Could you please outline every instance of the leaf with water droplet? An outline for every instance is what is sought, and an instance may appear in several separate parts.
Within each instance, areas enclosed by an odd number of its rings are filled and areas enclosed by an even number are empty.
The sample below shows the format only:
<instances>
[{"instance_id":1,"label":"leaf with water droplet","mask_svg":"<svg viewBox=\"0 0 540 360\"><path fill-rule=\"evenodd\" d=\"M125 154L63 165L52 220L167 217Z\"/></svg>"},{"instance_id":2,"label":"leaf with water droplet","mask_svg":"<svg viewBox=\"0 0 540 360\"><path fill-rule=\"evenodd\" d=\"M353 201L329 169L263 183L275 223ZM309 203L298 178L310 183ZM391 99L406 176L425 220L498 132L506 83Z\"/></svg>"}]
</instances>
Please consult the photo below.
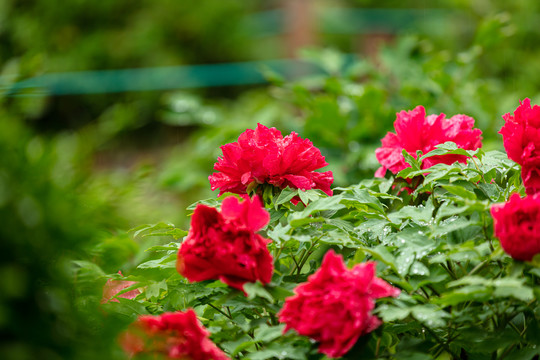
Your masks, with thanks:
<instances>
[{"instance_id":1,"label":"leaf with water droplet","mask_svg":"<svg viewBox=\"0 0 540 360\"><path fill-rule=\"evenodd\" d=\"M418 261L415 261L412 265L409 270L410 275L425 276L429 276L430 272L428 268L422 263Z\"/></svg>"},{"instance_id":2,"label":"leaf with water droplet","mask_svg":"<svg viewBox=\"0 0 540 360\"><path fill-rule=\"evenodd\" d=\"M440 309L436 305L430 304L423 305L419 305L411 307L411 312L414 318L426 325L433 328L442 327L446 326L446 321L443 319L450 317L450 314Z\"/></svg>"}]
</instances>

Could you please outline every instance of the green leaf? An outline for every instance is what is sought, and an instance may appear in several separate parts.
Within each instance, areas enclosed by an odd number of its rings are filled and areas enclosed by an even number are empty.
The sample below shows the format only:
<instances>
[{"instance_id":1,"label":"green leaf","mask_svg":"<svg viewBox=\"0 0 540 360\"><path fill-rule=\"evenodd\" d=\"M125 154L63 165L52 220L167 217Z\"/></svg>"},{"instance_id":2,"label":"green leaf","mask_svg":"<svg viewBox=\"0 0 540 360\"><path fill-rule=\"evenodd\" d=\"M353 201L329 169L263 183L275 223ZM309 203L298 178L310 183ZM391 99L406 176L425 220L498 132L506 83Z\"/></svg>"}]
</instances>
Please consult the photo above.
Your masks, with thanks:
<instances>
[{"instance_id":1,"label":"green leaf","mask_svg":"<svg viewBox=\"0 0 540 360\"><path fill-rule=\"evenodd\" d=\"M534 269L530 269L529 272L530 273L540 278L540 268L532 268Z\"/></svg>"},{"instance_id":2,"label":"green leaf","mask_svg":"<svg viewBox=\"0 0 540 360\"><path fill-rule=\"evenodd\" d=\"M415 171L417 171L421 169L421 168L420 164L422 163L408 153L404 148L402 151L402 154L406 162L411 165L411 168Z\"/></svg>"},{"instance_id":3,"label":"green leaf","mask_svg":"<svg viewBox=\"0 0 540 360\"><path fill-rule=\"evenodd\" d=\"M263 325L255 329L254 335L255 341L260 342L267 343L276 339L282 336L284 328L285 328L285 324L280 324L276 326L271 326Z\"/></svg>"},{"instance_id":4,"label":"green leaf","mask_svg":"<svg viewBox=\"0 0 540 360\"><path fill-rule=\"evenodd\" d=\"M389 252L386 246L381 244L373 248L358 247L363 251L372 255L376 259L381 261L385 264L389 266L398 274L398 271L395 264L396 260L394 256Z\"/></svg>"},{"instance_id":5,"label":"green leaf","mask_svg":"<svg viewBox=\"0 0 540 360\"><path fill-rule=\"evenodd\" d=\"M278 342L274 342L267 347L263 349L249 354L245 359L254 360L279 359L306 360L306 354L308 349L305 347L298 347L291 344L285 344Z\"/></svg>"},{"instance_id":6,"label":"green leaf","mask_svg":"<svg viewBox=\"0 0 540 360\"><path fill-rule=\"evenodd\" d=\"M524 302L528 302L534 299L533 289L524 286L518 287L510 287L500 286L502 287L497 287L493 293L493 297L513 297Z\"/></svg>"},{"instance_id":7,"label":"green leaf","mask_svg":"<svg viewBox=\"0 0 540 360\"><path fill-rule=\"evenodd\" d=\"M348 233L338 229L326 231L320 239L322 243L337 245L353 248L357 246L357 244L351 237Z\"/></svg>"},{"instance_id":8,"label":"green leaf","mask_svg":"<svg viewBox=\"0 0 540 360\"><path fill-rule=\"evenodd\" d=\"M534 358L534 356L540 354L540 348L523 348L521 349L512 351L512 352L508 354L509 355L504 358L507 360L530 360Z\"/></svg>"},{"instance_id":9,"label":"green leaf","mask_svg":"<svg viewBox=\"0 0 540 360\"><path fill-rule=\"evenodd\" d=\"M73 261L73 263L76 267L77 281L88 281L92 282L101 277L105 275L104 271L96 264L88 261L78 260L80 261Z\"/></svg>"},{"instance_id":10,"label":"green leaf","mask_svg":"<svg viewBox=\"0 0 540 360\"><path fill-rule=\"evenodd\" d=\"M369 219L361 223L354 229L359 236L364 234L373 236L380 240L381 240L390 232L389 223L386 219Z\"/></svg>"},{"instance_id":11,"label":"green leaf","mask_svg":"<svg viewBox=\"0 0 540 360\"><path fill-rule=\"evenodd\" d=\"M166 282L164 279L163 281L151 284L146 287L145 294L148 299L152 298L157 299L161 293L161 290L167 291L168 287Z\"/></svg>"},{"instance_id":12,"label":"green leaf","mask_svg":"<svg viewBox=\"0 0 540 360\"><path fill-rule=\"evenodd\" d=\"M375 313L385 322L390 322L398 320L402 320L409 316L411 312L411 308L402 308L390 305L384 304L377 307Z\"/></svg>"},{"instance_id":13,"label":"green leaf","mask_svg":"<svg viewBox=\"0 0 540 360\"><path fill-rule=\"evenodd\" d=\"M452 194L456 195L465 199L474 200L476 200L476 195L472 192L468 190L467 191L464 187L453 185L442 185L442 187Z\"/></svg>"},{"instance_id":14,"label":"green leaf","mask_svg":"<svg viewBox=\"0 0 540 360\"><path fill-rule=\"evenodd\" d=\"M287 209L283 208L278 208L280 209L276 210L273 208L268 208L267 210L269 211L270 215L270 219L269 223L271 224L275 224L276 223L287 213Z\"/></svg>"},{"instance_id":15,"label":"green leaf","mask_svg":"<svg viewBox=\"0 0 540 360\"><path fill-rule=\"evenodd\" d=\"M247 293L247 298L248 300L252 300L256 297L260 297L265 299L272 303L275 301L271 294L264 288L263 284L258 281L254 283L245 283L243 286L244 291Z\"/></svg>"},{"instance_id":16,"label":"green leaf","mask_svg":"<svg viewBox=\"0 0 540 360\"><path fill-rule=\"evenodd\" d=\"M448 234L454 231L464 229L471 229L471 227L480 225L480 221L473 219L468 219L464 217L452 217L441 222L436 226L435 226L431 233L431 237L435 237Z\"/></svg>"},{"instance_id":17,"label":"green leaf","mask_svg":"<svg viewBox=\"0 0 540 360\"><path fill-rule=\"evenodd\" d=\"M303 219L307 218L316 212L329 211L336 211L347 207L340 202L344 199L342 195L335 195L333 196L319 199L310 203L304 210L298 212L294 212L290 217L291 221L294 220ZM327 214L321 214L326 217L331 217Z\"/></svg>"},{"instance_id":18,"label":"green leaf","mask_svg":"<svg viewBox=\"0 0 540 360\"><path fill-rule=\"evenodd\" d=\"M504 330L489 334L482 338L477 338L475 342L477 342L471 347L475 352L488 353L492 353L500 349L503 349L512 344L517 343L521 340L519 336L514 330L507 328Z\"/></svg>"},{"instance_id":19,"label":"green leaf","mask_svg":"<svg viewBox=\"0 0 540 360\"><path fill-rule=\"evenodd\" d=\"M442 144L436 145L436 149L429 152L420 158L420 161L422 161L426 158L434 156L450 154L457 155L463 155L468 157L472 157L476 155L481 149L473 150L467 150L460 148L458 148L456 144L452 142L446 142Z\"/></svg>"},{"instance_id":20,"label":"green leaf","mask_svg":"<svg viewBox=\"0 0 540 360\"><path fill-rule=\"evenodd\" d=\"M305 191L299 190L298 192L298 196L299 196L301 201L306 205L308 205L310 200L308 195L307 195Z\"/></svg>"},{"instance_id":21,"label":"green leaf","mask_svg":"<svg viewBox=\"0 0 540 360\"><path fill-rule=\"evenodd\" d=\"M415 261L415 252L411 249L407 247L403 249L402 249L397 257L395 261L398 273L403 276L407 275L409 273L409 269L414 261Z\"/></svg>"},{"instance_id":22,"label":"green leaf","mask_svg":"<svg viewBox=\"0 0 540 360\"><path fill-rule=\"evenodd\" d=\"M121 314L135 321L138 315L147 315L148 312L145 306L141 303L135 300L120 298L117 297L118 302L113 302L111 301L101 305L109 312L113 312L116 313Z\"/></svg>"},{"instance_id":23,"label":"green leaf","mask_svg":"<svg viewBox=\"0 0 540 360\"><path fill-rule=\"evenodd\" d=\"M492 290L484 286L480 285L470 285L448 293L443 294L440 298L434 299L432 301L433 303L448 306L456 305L460 303L471 301L476 301L481 302L486 301L491 298L492 294Z\"/></svg>"},{"instance_id":24,"label":"green leaf","mask_svg":"<svg viewBox=\"0 0 540 360\"><path fill-rule=\"evenodd\" d=\"M442 219L446 217L449 217L454 215L463 214L470 212L471 207L469 205L461 206L456 206L455 202L445 201L440 206L436 216L437 219Z\"/></svg>"},{"instance_id":25,"label":"green leaf","mask_svg":"<svg viewBox=\"0 0 540 360\"><path fill-rule=\"evenodd\" d=\"M133 236L136 237L144 232L149 232L166 230L170 230L175 227L174 226L173 224L165 223L161 222L156 224L151 224L141 225L135 228L128 231L129 232L133 232Z\"/></svg>"},{"instance_id":26,"label":"green leaf","mask_svg":"<svg viewBox=\"0 0 540 360\"><path fill-rule=\"evenodd\" d=\"M396 174L396 178L411 178L417 175L418 173L418 171L413 169L412 167L408 167L400 171Z\"/></svg>"},{"instance_id":27,"label":"green leaf","mask_svg":"<svg viewBox=\"0 0 540 360\"><path fill-rule=\"evenodd\" d=\"M432 218L433 214L434 207L432 202L427 202L425 206L424 205L414 206L406 206L395 212L388 215L389 219L395 224L400 224L402 219L410 219L419 224L429 223Z\"/></svg>"},{"instance_id":28,"label":"green leaf","mask_svg":"<svg viewBox=\"0 0 540 360\"><path fill-rule=\"evenodd\" d=\"M319 199L310 203L304 211L310 214L315 211L334 210L339 210L345 208L345 205L341 204L341 200L343 199L343 195L335 195L333 196Z\"/></svg>"},{"instance_id":29,"label":"green leaf","mask_svg":"<svg viewBox=\"0 0 540 360\"><path fill-rule=\"evenodd\" d=\"M470 276L466 276L460 279L448 283L447 287L455 287L463 285L480 285L485 284L488 280L480 276L472 275Z\"/></svg>"},{"instance_id":30,"label":"green leaf","mask_svg":"<svg viewBox=\"0 0 540 360\"><path fill-rule=\"evenodd\" d=\"M487 197L492 201L496 202L501 200L501 192L498 186L494 184L486 183L479 183L478 186Z\"/></svg>"},{"instance_id":31,"label":"green leaf","mask_svg":"<svg viewBox=\"0 0 540 360\"><path fill-rule=\"evenodd\" d=\"M422 277L431 275L430 274L430 272L428 268L422 263L418 261L415 261L411 266L409 270L409 274L411 275L422 276Z\"/></svg>"},{"instance_id":32,"label":"green leaf","mask_svg":"<svg viewBox=\"0 0 540 360\"><path fill-rule=\"evenodd\" d=\"M300 227L311 223L324 222L325 222L326 219L322 217L304 217L306 218L292 219L289 223L289 225L294 228Z\"/></svg>"},{"instance_id":33,"label":"green leaf","mask_svg":"<svg viewBox=\"0 0 540 360\"><path fill-rule=\"evenodd\" d=\"M336 227L346 232L352 232L354 231L354 227L347 221L340 219L325 219L325 223L334 227Z\"/></svg>"},{"instance_id":34,"label":"green leaf","mask_svg":"<svg viewBox=\"0 0 540 360\"><path fill-rule=\"evenodd\" d=\"M427 304L423 305L419 305L411 307L411 312L414 318L426 325L433 328L443 327L446 325L446 321L443 319L450 317L450 314L440 309L436 306L432 304Z\"/></svg>"},{"instance_id":35,"label":"green leaf","mask_svg":"<svg viewBox=\"0 0 540 360\"><path fill-rule=\"evenodd\" d=\"M503 170L507 170L517 165L516 163L509 159L507 153L495 150L493 151L489 151L485 153L481 160L481 165L480 167L483 172L486 173L494 169Z\"/></svg>"},{"instance_id":36,"label":"green leaf","mask_svg":"<svg viewBox=\"0 0 540 360\"><path fill-rule=\"evenodd\" d=\"M272 229L267 231L267 233L268 237L274 241L279 245L280 245L281 241L286 241L290 240L291 237L289 233L291 232L292 228L290 224L284 225L280 223L279 223Z\"/></svg>"},{"instance_id":37,"label":"green leaf","mask_svg":"<svg viewBox=\"0 0 540 360\"><path fill-rule=\"evenodd\" d=\"M254 342L251 338L246 335L234 340L223 342L222 341L221 345L224 349L234 355L236 351L240 351L248 346L252 345L255 343Z\"/></svg>"},{"instance_id":38,"label":"green leaf","mask_svg":"<svg viewBox=\"0 0 540 360\"><path fill-rule=\"evenodd\" d=\"M455 163L450 165L439 163L423 171L430 172L425 178L421 186L428 188L432 188L434 185L431 183L440 182L446 180L450 181L451 178L456 174L460 174L463 169L463 165L460 163Z\"/></svg>"},{"instance_id":39,"label":"green leaf","mask_svg":"<svg viewBox=\"0 0 540 360\"><path fill-rule=\"evenodd\" d=\"M188 233L187 231L177 228L173 224L161 222L156 224L150 224L142 225L128 231L133 232L133 237L137 237L140 235L144 237L147 236L172 236L176 240L177 240L187 235Z\"/></svg>"},{"instance_id":40,"label":"green leaf","mask_svg":"<svg viewBox=\"0 0 540 360\"><path fill-rule=\"evenodd\" d=\"M291 189L290 187L286 187L288 188L283 189L279 195L277 197L274 202L274 205L277 210L278 205L279 205L290 202L290 200L294 197L298 195L298 190L296 189Z\"/></svg>"},{"instance_id":41,"label":"green leaf","mask_svg":"<svg viewBox=\"0 0 540 360\"><path fill-rule=\"evenodd\" d=\"M534 299L533 289L524 285L524 279L510 278L502 278L491 281L490 284L495 288L493 295L496 297L513 297L524 302L528 302Z\"/></svg>"},{"instance_id":42,"label":"green leaf","mask_svg":"<svg viewBox=\"0 0 540 360\"><path fill-rule=\"evenodd\" d=\"M153 268L164 269L175 268L176 264L177 254L173 253L159 259L151 260L142 263L137 266L138 269L149 269Z\"/></svg>"},{"instance_id":43,"label":"green leaf","mask_svg":"<svg viewBox=\"0 0 540 360\"><path fill-rule=\"evenodd\" d=\"M284 300L286 298L294 295L294 292L291 291L284 287L280 286L271 286L266 289L270 292L270 293L274 299L280 300Z\"/></svg>"},{"instance_id":44,"label":"green leaf","mask_svg":"<svg viewBox=\"0 0 540 360\"><path fill-rule=\"evenodd\" d=\"M190 211L194 211L197 205L200 204L205 205L210 207L219 208L221 205L221 201L218 199L214 198L210 198L208 199L200 200L188 206L186 210ZM222 196L225 195L224 193Z\"/></svg>"},{"instance_id":45,"label":"green leaf","mask_svg":"<svg viewBox=\"0 0 540 360\"><path fill-rule=\"evenodd\" d=\"M385 210L382 204L377 197L373 196L367 189L353 189L352 194L348 194L344 195L344 199L348 200L348 204L354 205L354 203L364 204L375 210L380 213L384 213Z\"/></svg>"},{"instance_id":46,"label":"green leaf","mask_svg":"<svg viewBox=\"0 0 540 360\"><path fill-rule=\"evenodd\" d=\"M158 245L152 246L149 248L144 251L146 252L167 251L178 251L180 244L180 243L175 242L171 242L171 243L164 245Z\"/></svg>"}]
</instances>

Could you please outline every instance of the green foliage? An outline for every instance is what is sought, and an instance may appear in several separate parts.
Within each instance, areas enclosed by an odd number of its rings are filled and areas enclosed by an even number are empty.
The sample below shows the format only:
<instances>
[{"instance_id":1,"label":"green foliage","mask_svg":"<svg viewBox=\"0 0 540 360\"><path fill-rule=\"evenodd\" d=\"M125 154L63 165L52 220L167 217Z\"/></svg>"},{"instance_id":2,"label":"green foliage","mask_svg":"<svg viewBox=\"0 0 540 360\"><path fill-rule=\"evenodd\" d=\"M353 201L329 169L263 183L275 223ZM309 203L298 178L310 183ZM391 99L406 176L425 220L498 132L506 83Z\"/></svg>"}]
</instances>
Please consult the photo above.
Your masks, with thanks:
<instances>
[{"instance_id":1,"label":"green foliage","mask_svg":"<svg viewBox=\"0 0 540 360\"><path fill-rule=\"evenodd\" d=\"M538 269L531 263L516 262L504 254L497 239L493 237L492 222L489 210L493 203L504 201L514 192L524 192L521 183L515 180L519 173L517 166L500 152L466 151L457 149L453 143L445 143L428 154L419 154L419 159L437 155L458 154L468 156L468 163L442 164L421 170L413 165L420 160L407 158L412 165L393 178L369 179L348 187L335 188L332 198L317 190L301 191L289 188L263 198L272 220L262 233L273 241L269 246L274 258L274 275L270 284L252 283L245 286L246 295L218 281L187 282L174 269L179 242L149 248L157 255L139 265L130 278L139 282L137 286L146 289L138 297L107 308L112 313L126 316L194 308L205 326L211 331L213 340L234 359L323 359L316 351L317 345L291 331L283 334L283 325L277 321L277 313L294 288L320 267L323 255L331 248L342 254L349 265L369 260L377 261L377 275L403 290L399 298L380 299L375 312L385 324L376 331L364 336L345 358L353 358L359 354L366 358L521 358L532 358L538 354L538 323L540 319L540 280ZM175 239L184 233L167 224L141 226L135 232L138 236L155 234ZM401 186L412 181L418 186L408 191ZM297 206L289 202L296 195L303 200ZM88 271L96 267L88 264ZM213 207L220 203L212 200Z\"/></svg>"},{"instance_id":2,"label":"green foliage","mask_svg":"<svg viewBox=\"0 0 540 360\"><path fill-rule=\"evenodd\" d=\"M116 354L114 337L118 330L118 323L106 321L104 313L99 313L98 308L102 287L106 279L104 269L114 266L114 272L118 271L118 266L139 250L130 237L113 234L105 230L123 223L112 208L90 191L84 191L88 175L83 148L77 135L68 134L47 138L34 134L17 117L27 107L18 101L10 102L0 96L0 214L2 221L0 228L0 359L72 359L92 359L106 351L115 359ZM101 349L95 348L94 343L100 343ZM88 255L90 248L93 256Z\"/></svg>"}]
</instances>

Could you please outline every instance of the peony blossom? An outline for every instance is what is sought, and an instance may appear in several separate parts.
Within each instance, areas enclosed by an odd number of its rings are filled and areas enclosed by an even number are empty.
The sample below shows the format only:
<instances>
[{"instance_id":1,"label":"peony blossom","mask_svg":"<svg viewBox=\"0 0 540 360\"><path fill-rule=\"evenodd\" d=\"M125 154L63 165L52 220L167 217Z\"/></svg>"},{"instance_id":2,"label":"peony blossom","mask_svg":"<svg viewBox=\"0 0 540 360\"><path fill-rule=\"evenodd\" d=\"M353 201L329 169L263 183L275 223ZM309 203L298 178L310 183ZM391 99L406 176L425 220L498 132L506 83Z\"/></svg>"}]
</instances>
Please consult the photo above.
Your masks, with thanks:
<instances>
[{"instance_id":1,"label":"peony blossom","mask_svg":"<svg viewBox=\"0 0 540 360\"><path fill-rule=\"evenodd\" d=\"M320 172L314 171L328 165L318 148L314 147L310 140L301 138L294 132L284 137L279 130L259 124L255 130L249 129L239 136L238 141L221 146L223 154L214 165L215 172L209 178L212 190L220 189L220 195L226 192L241 194L246 194L254 185L267 183L282 189L288 187L304 190L313 189L320 189L328 195L332 195L331 185L333 181L332 171Z\"/></svg>"},{"instance_id":2,"label":"peony blossom","mask_svg":"<svg viewBox=\"0 0 540 360\"><path fill-rule=\"evenodd\" d=\"M355 265L350 271L346 268L341 256L337 255L331 249L324 257L321 267L313 275L309 276L308 281L295 288L295 295L286 299L284 306L278 315L280 321L286 324L285 331L292 328L300 334L320 342L319 352L323 353L330 357L340 357L352 348L359 337L372 331L380 325L381 321L371 313L375 306L374 299L390 296L397 297L400 291L381 279L375 277L375 263L371 262Z\"/></svg>"},{"instance_id":3,"label":"peony blossom","mask_svg":"<svg viewBox=\"0 0 540 360\"><path fill-rule=\"evenodd\" d=\"M120 342L124 351L133 356L140 354L151 354L156 355L160 354L167 359L213 360L221 360L230 359L209 338L209 333L199 322L194 311L190 309L185 312L164 313L158 316L139 316L138 320L132 324L128 330L121 335Z\"/></svg>"},{"instance_id":4,"label":"peony blossom","mask_svg":"<svg viewBox=\"0 0 540 360\"><path fill-rule=\"evenodd\" d=\"M513 194L507 203L493 205L491 209L491 213L494 219L494 230L495 236L499 238L502 247L504 251L516 260L529 261L537 254L540 253L540 195L528 196L522 199L519 194Z\"/></svg>"},{"instance_id":5,"label":"peony blossom","mask_svg":"<svg viewBox=\"0 0 540 360\"><path fill-rule=\"evenodd\" d=\"M212 279L219 279L233 288L243 290L243 283L259 280L263 283L270 283L273 271L273 260L266 246L270 241L255 233L264 227L269 221L269 214L262 206L258 196L251 200L247 196L243 203L233 196L225 198L222 204L221 212L214 208L199 204L196 208L192 217L191 226L187 237L181 245L178 253L177 266L177 271L191 281L200 281Z\"/></svg>"},{"instance_id":6,"label":"peony blossom","mask_svg":"<svg viewBox=\"0 0 540 360\"><path fill-rule=\"evenodd\" d=\"M505 124L499 132L503 137L504 146L509 158L522 166L522 178L528 195L540 192L540 106L535 105L531 108L530 99L526 98L520 104L513 114L508 113L503 116Z\"/></svg>"},{"instance_id":7,"label":"peony blossom","mask_svg":"<svg viewBox=\"0 0 540 360\"><path fill-rule=\"evenodd\" d=\"M119 302L119 300L113 297L118 297L128 299L132 299L141 293L140 290L136 289L126 292L122 294L116 295L123 290L128 288L137 283L136 282L130 281L116 280L108 279L106 283L103 288L103 293L101 301L102 304L109 302ZM121 271L119 271L118 274L122 275Z\"/></svg>"},{"instance_id":8,"label":"peony blossom","mask_svg":"<svg viewBox=\"0 0 540 360\"><path fill-rule=\"evenodd\" d=\"M423 106L417 106L414 110L398 112L394 125L396 133L389 132L381 141L383 145L375 151L377 159L382 166L377 171L375 175L382 178L388 169L395 174L410 166L405 160L402 153L403 148L412 156L416 158L416 151L421 150L425 154L435 149L435 146L450 141L455 143L457 147L469 150L475 150L481 147L482 133L480 129L474 129L474 119L465 115L455 115L449 119L445 119L445 114L427 116ZM462 155L443 155L426 158L422 164L422 170L439 163L451 164L457 161L465 164L467 157Z\"/></svg>"}]
</instances>

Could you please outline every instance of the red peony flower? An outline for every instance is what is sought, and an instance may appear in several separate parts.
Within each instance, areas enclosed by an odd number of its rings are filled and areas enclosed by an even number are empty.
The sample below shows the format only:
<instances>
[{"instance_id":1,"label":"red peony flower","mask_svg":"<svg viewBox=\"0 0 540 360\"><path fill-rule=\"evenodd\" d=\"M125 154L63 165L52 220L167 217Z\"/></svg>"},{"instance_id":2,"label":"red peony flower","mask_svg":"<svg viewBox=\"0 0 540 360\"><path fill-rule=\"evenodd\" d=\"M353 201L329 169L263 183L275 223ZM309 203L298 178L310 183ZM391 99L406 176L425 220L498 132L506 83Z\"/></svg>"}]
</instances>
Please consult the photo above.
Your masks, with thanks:
<instances>
[{"instance_id":1,"label":"red peony flower","mask_svg":"<svg viewBox=\"0 0 540 360\"><path fill-rule=\"evenodd\" d=\"M243 290L243 283L259 280L263 283L270 283L273 271L273 260L266 246L270 241L255 233L266 225L269 221L269 213L262 207L259 197L254 197L252 201L247 196L243 202L239 202L233 195L224 199L220 212L214 208L200 204L196 207L192 219L189 234L181 245L178 253L177 266L177 271L191 281L200 281L212 279L219 279L233 288Z\"/></svg>"},{"instance_id":2,"label":"red peony flower","mask_svg":"<svg viewBox=\"0 0 540 360\"><path fill-rule=\"evenodd\" d=\"M300 285L295 289L295 295L286 299L283 309L278 314L280 321L286 323L285 331L293 328L301 335L308 336L320 343L319 351L330 357L340 357L350 350L360 336L369 333L378 327L381 321L371 313L375 306L374 299L390 296L397 297L400 291L381 279L375 277L375 262L369 262L356 265L350 271L346 268L341 257L331 250L325 255L320 269L308 278L308 282Z\"/></svg>"},{"instance_id":3,"label":"red peony flower","mask_svg":"<svg viewBox=\"0 0 540 360\"><path fill-rule=\"evenodd\" d=\"M116 280L108 279L106 283L103 288L103 293L101 301L102 304L109 302L119 302L119 300L113 297L117 297L129 299L133 299L140 294L140 290L136 289L126 292L122 294L116 295L123 290L137 283L136 282L130 281ZM118 274L122 275L121 271L118 271Z\"/></svg>"},{"instance_id":4,"label":"red peony flower","mask_svg":"<svg viewBox=\"0 0 540 360\"><path fill-rule=\"evenodd\" d=\"M504 146L509 158L522 166L522 178L528 195L540 192L540 106L535 105L531 108L530 99L525 98L514 112L514 115L508 113L503 116L505 124L499 132L503 137Z\"/></svg>"},{"instance_id":5,"label":"red peony flower","mask_svg":"<svg viewBox=\"0 0 540 360\"><path fill-rule=\"evenodd\" d=\"M515 259L525 261L530 261L536 254L540 253L540 195L528 196L522 199L519 194L513 194L507 203L493 205L491 209L491 213L494 219L494 230L495 236L499 238L501 245L505 252Z\"/></svg>"},{"instance_id":6,"label":"red peony flower","mask_svg":"<svg viewBox=\"0 0 540 360\"><path fill-rule=\"evenodd\" d=\"M185 312L165 313L158 316L140 316L120 338L120 342L124 350L132 356L134 356L140 353L161 354L167 359L213 360L221 360L230 359L209 338L209 333L199 322L194 311L190 309Z\"/></svg>"},{"instance_id":7,"label":"red peony flower","mask_svg":"<svg viewBox=\"0 0 540 360\"><path fill-rule=\"evenodd\" d=\"M314 171L328 165L318 148L314 147L310 140L301 138L294 132L284 137L277 129L258 124L256 130L248 129L239 136L238 141L221 146L223 154L214 165L215 172L209 178L212 190L220 189L220 195L226 192L241 194L246 194L248 187L253 184L262 184L267 183L282 189L288 187L304 190L313 189L319 189L331 196L333 191L329 188L333 181L332 171L320 172Z\"/></svg>"},{"instance_id":8,"label":"red peony flower","mask_svg":"<svg viewBox=\"0 0 540 360\"><path fill-rule=\"evenodd\" d=\"M421 150L425 154L435 149L435 146L450 141L454 142L460 148L468 150L475 150L481 147L481 130L473 128L475 119L465 115L455 115L449 119L445 119L445 114L427 116L423 106L417 106L414 110L398 112L394 126L396 133L389 133L381 140L382 146L375 151L377 159L382 166L377 171L375 175L382 178L388 169L395 174L409 166L405 161L402 152L403 148L412 156L416 158L416 151ZM426 169L438 163L452 164L457 161L466 163L467 156L457 155L442 155L428 158L423 161L422 168Z\"/></svg>"}]
</instances>

